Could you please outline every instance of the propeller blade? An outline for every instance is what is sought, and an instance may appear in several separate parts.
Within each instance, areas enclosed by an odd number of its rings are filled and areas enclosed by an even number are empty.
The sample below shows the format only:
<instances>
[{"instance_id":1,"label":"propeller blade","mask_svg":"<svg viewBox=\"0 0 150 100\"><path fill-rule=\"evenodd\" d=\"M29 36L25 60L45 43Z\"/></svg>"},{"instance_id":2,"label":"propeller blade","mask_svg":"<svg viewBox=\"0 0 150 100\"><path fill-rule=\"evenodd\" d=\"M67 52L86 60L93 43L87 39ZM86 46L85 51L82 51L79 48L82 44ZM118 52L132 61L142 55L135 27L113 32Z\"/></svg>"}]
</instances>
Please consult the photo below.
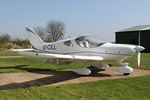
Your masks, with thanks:
<instances>
[{"instance_id":1,"label":"propeller blade","mask_svg":"<svg viewBox=\"0 0 150 100\"><path fill-rule=\"evenodd\" d=\"M141 55L139 50L137 57L138 63L138 69L140 69L140 55ZM140 33L141 35L140 30L140 24L139 26L139 39L138 43L139 41L139 47L140 45Z\"/></svg>"},{"instance_id":2,"label":"propeller blade","mask_svg":"<svg viewBox=\"0 0 150 100\"><path fill-rule=\"evenodd\" d=\"M140 57L141 53L139 51L137 56L138 64L138 69L140 69Z\"/></svg>"}]
</instances>

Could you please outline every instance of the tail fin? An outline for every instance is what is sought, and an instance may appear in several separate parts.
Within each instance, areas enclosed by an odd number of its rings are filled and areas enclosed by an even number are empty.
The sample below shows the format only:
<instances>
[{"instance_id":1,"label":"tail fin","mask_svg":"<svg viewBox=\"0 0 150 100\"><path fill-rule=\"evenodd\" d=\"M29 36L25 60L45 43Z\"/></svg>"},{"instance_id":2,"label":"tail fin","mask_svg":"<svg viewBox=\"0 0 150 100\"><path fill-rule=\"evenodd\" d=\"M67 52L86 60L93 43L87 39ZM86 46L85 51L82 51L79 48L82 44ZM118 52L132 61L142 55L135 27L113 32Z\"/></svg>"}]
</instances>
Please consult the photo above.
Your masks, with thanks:
<instances>
[{"instance_id":1,"label":"tail fin","mask_svg":"<svg viewBox=\"0 0 150 100\"><path fill-rule=\"evenodd\" d=\"M35 30L30 27L26 27L27 33L28 38L32 46L36 47L37 48L42 45L44 44L43 40L41 40L41 39L37 34L35 31Z\"/></svg>"}]
</instances>

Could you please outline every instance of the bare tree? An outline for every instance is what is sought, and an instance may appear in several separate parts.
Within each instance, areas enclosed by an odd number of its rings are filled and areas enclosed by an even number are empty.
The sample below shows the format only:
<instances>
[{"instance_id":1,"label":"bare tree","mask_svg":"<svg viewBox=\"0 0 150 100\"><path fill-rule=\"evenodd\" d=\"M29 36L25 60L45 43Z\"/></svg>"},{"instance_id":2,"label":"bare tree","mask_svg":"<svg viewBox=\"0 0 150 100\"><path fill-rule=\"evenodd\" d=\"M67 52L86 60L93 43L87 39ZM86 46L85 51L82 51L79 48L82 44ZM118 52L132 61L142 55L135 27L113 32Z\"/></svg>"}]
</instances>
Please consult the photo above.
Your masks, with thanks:
<instances>
[{"instance_id":1,"label":"bare tree","mask_svg":"<svg viewBox=\"0 0 150 100\"><path fill-rule=\"evenodd\" d=\"M59 40L63 38L64 38L65 35L64 34L65 31L64 24L63 22L54 20L52 20L48 22L46 27L46 31L48 34L47 40L52 42L55 41Z\"/></svg>"},{"instance_id":2,"label":"bare tree","mask_svg":"<svg viewBox=\"0 0 150 100\"><path fill-rule=\"evenodd\" d=\"M42 40L46 40L46 33L44 29L45 28L43 28L39 26L35 28L36 33L37 33Z\"/></svg>"}]
</instances>

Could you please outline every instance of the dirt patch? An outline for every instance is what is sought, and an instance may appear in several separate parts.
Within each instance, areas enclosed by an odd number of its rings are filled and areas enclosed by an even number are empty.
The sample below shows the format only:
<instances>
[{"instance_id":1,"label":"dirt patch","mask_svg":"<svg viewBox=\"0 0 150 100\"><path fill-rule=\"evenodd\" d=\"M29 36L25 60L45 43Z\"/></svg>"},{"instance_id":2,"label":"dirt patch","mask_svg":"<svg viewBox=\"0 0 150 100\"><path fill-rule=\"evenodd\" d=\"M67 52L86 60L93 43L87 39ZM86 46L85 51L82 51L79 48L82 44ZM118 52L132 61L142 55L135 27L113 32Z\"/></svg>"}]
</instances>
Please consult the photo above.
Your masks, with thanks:
<instances>
[{"instance_id":1,"label":"dirt patch","mask_svg":"<svg viewBox=\"0 0 150 100\"><path fill-rule=\"evenodd\" d=\"M0 58L23 58L23 56L0 56Z\"/></svg>"},{"instance_id":2,"label":"dirt patch","mask_svg":"<svg viewBox=\"0 0 150 100\"><path fill-rule=\"evenodd\" d=\"M68 84L75 83L88 82L100 80L113 79L124 78L135 77L147 75L150 75L150 71L148 70L134 69L134 72L129 75L130 76L125 76L120 73L111 70L111 68L110 68L105 71L101 71L97 69L93 68L91 68L92 72L92 74L88 76L81 76L71 71L71 69L59 71L48 71L28 72L14 73L10 73L0 74L0 90L11 89L20 88L24 88L32 86L40 86L55 85Z\"/></svg>"}]
</instances>

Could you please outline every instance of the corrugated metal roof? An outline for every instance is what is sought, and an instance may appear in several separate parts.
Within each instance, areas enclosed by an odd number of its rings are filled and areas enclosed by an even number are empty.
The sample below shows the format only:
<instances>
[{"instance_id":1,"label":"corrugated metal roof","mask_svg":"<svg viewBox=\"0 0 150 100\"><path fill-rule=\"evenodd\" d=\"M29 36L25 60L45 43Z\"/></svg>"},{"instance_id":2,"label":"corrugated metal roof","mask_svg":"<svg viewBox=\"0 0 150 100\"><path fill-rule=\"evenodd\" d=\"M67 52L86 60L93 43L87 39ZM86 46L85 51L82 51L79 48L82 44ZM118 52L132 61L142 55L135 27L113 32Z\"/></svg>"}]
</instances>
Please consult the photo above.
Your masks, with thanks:
<instances>
[{"instance_id":1,"label":"corrugated metal roof","mask_svg":"<svg viewBox=\"0 0 150 100\"><path fill-rule=\"evenodd\" d=\"M134 26L129 28L118 31L118 32L122 32L133 31L146 30L150 30L150 25L137 25L139 26Z\"/></svg>"}]
</instances>

